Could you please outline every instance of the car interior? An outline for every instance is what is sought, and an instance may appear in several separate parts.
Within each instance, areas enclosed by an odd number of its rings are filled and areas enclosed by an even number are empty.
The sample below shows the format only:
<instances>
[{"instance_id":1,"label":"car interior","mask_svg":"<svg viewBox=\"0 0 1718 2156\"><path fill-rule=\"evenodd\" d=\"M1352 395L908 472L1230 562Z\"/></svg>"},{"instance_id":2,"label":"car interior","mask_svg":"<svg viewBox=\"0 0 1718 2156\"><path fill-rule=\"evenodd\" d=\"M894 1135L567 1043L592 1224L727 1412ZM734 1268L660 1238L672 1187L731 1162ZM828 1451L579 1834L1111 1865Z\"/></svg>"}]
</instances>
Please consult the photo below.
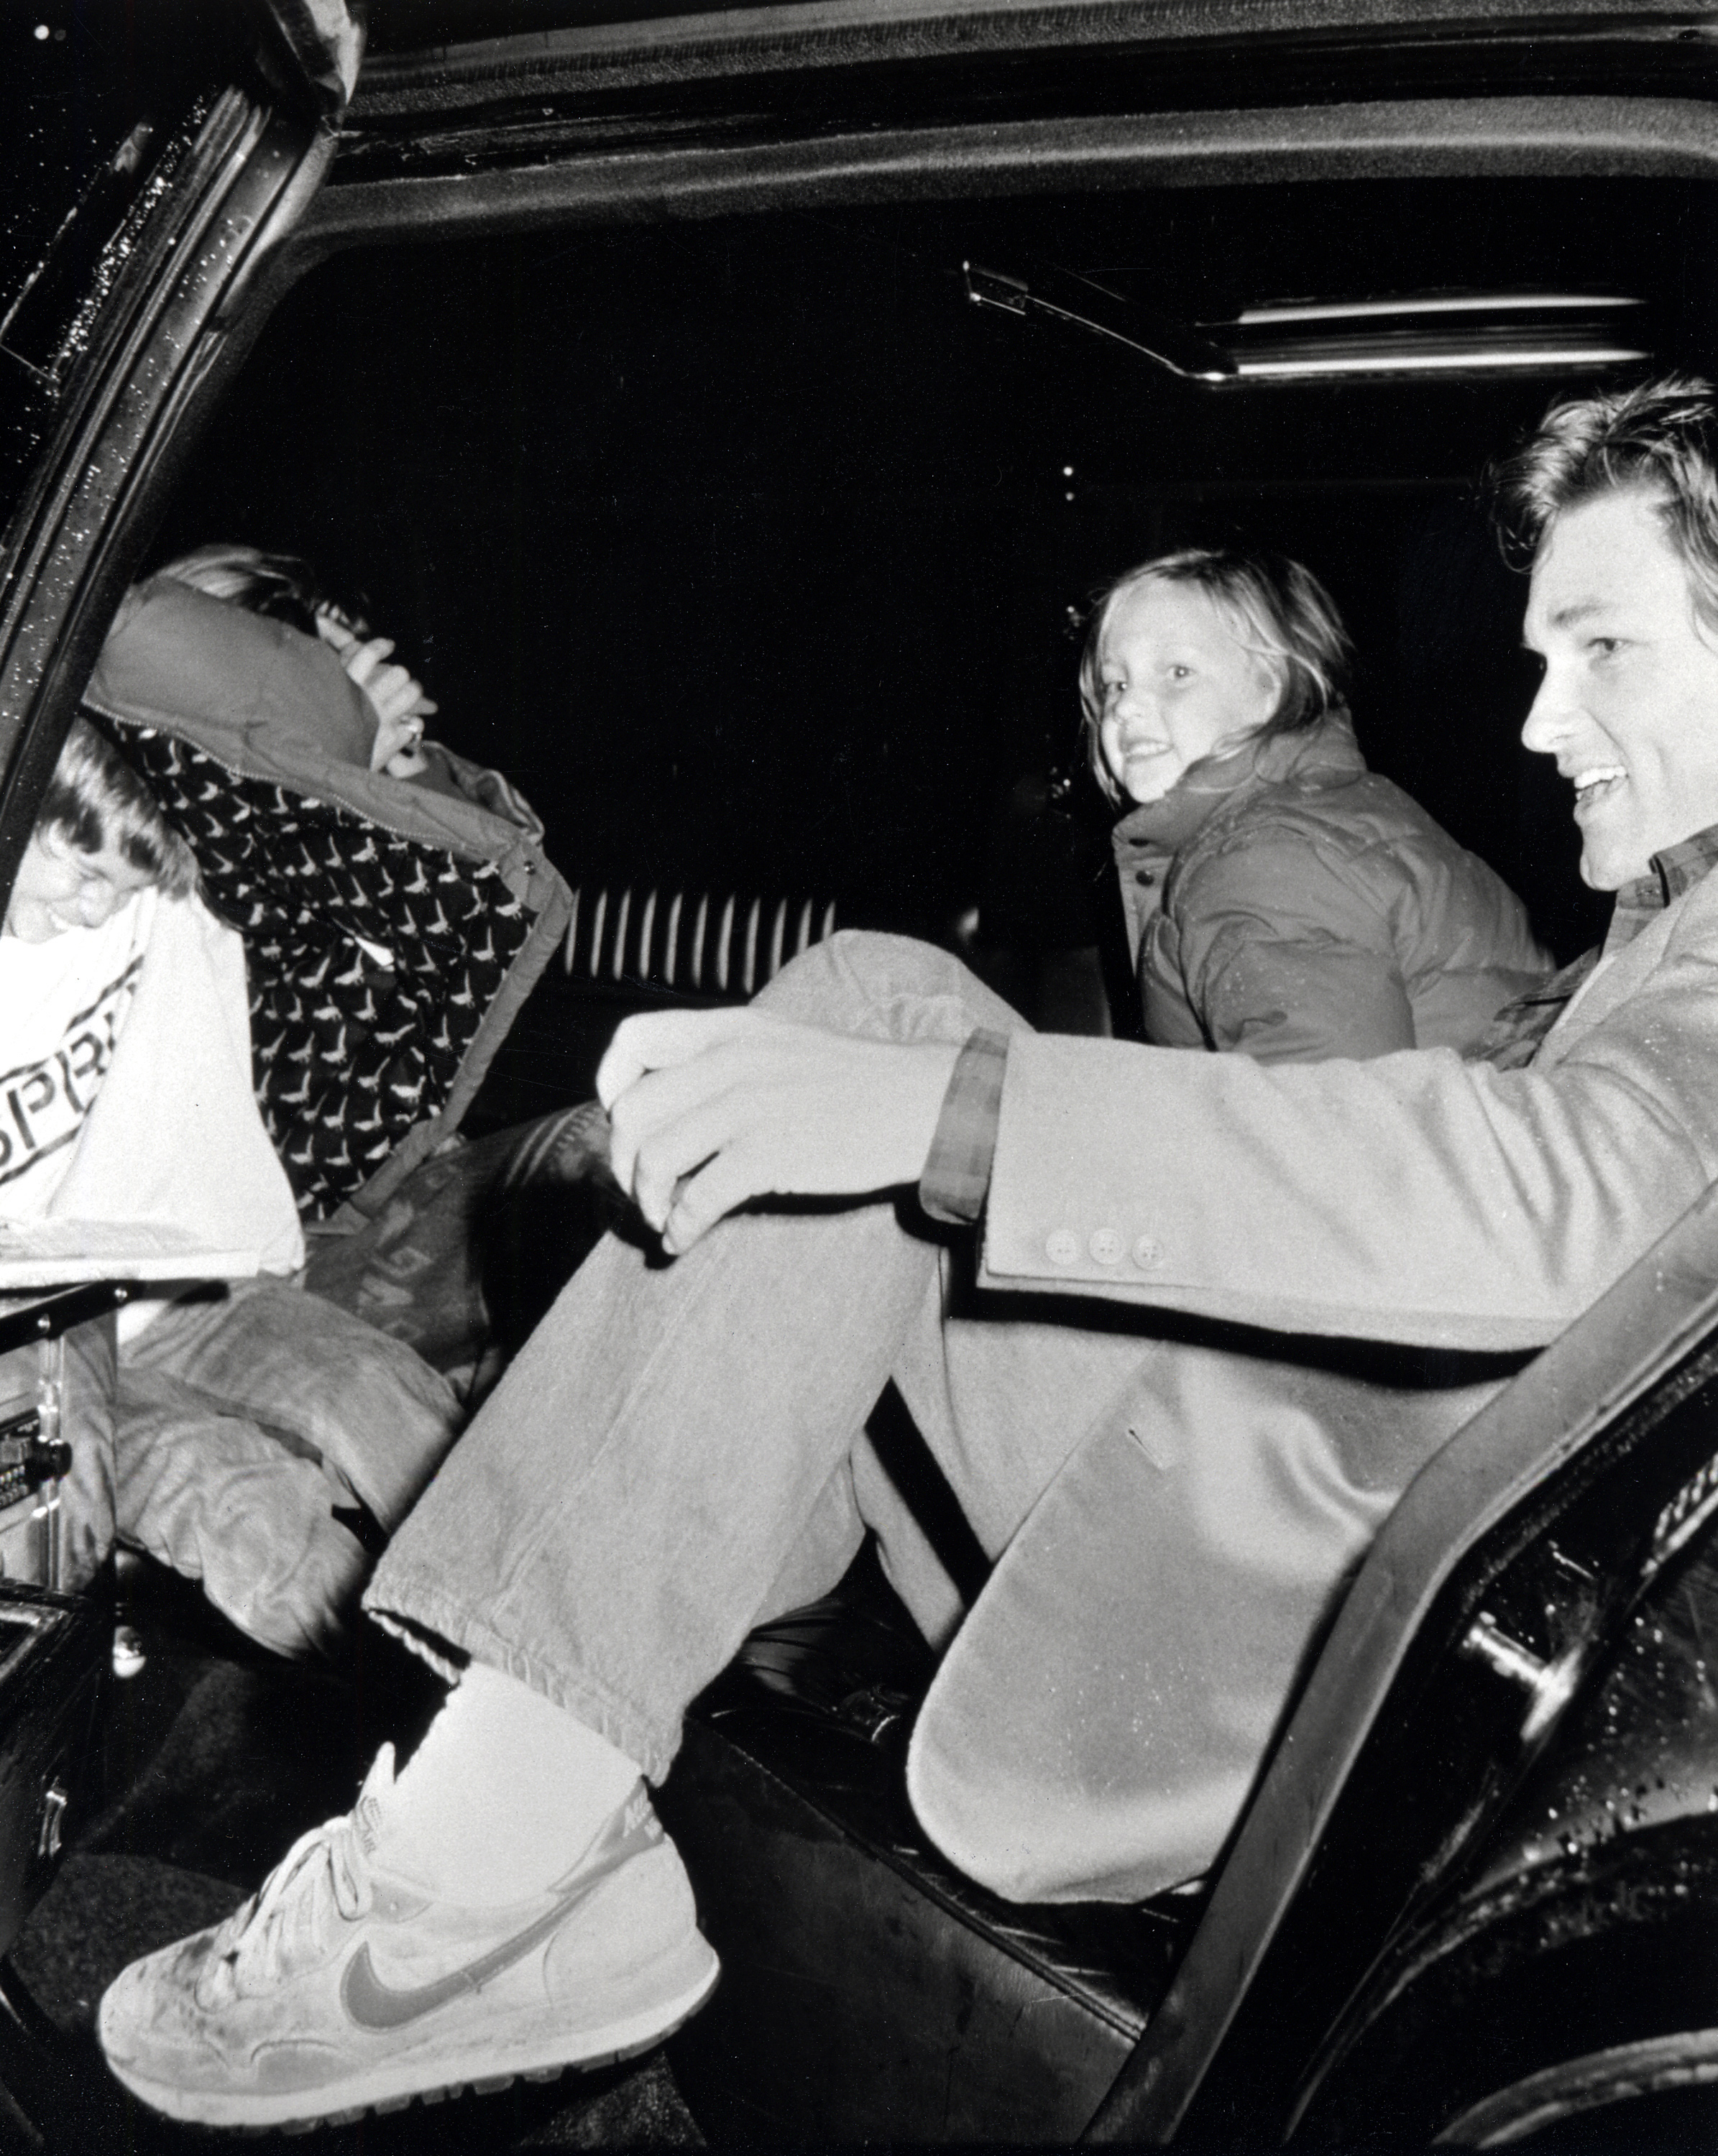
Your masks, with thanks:
<instances>
[{"instance_id":1,"label":"car interior","mask_svg":"<svg viewBox=\"0 0 1718 2156\"><path fill-rule=\"evenodd\" d=\"M748 213L558 218L530 204L471 228L364 231L330 214L176 476L143 567L218 541L297 554L412 667L440 705L430 732L526 797L571 896L563 928L463 1119L473 1141L584 1101L613 1025L630 1009L742 1000L809 944L846 926L919 935L954 949L1040 1026L1072 1033L1138 1032L1103 799L1084 763L1074 674L1093 595L1133 562L1178 544L1242 540L1304 561L1334 594L1357 648L1352 711L1364 753L1516 887L1560 962L1601 932L1604 903L1580 884L1565 785L1518 741L1535 675L1519 639L1525 579L1491 526L1484 471L1561 390L1710 363L1718 290L1705 182L1681 177L1381 177L939 193L867 203L810 190ZM1088 2128L1150 2027L1211 1898L1205 1880L1143 1905L1014 1908L961 1879L916 1830L901 1786L902 1747L930 1659L867 1553L838 1598L763 1629L699 1709L661 1810L681 1840L730 1974L710 2011L643 2064L328 2132L321 2146L411 2149L832 2139L1072 2139ZM56 2061L51 2095L90 2148L190 2145L100 2087L90 2002L131 1953L226 1912L303 1827L347 1804L379 1723L429 1712L428 1679L379 1639L327 1668L282 1664L244 1640L169 1573L130 1558L117 1589L143 1659L110 1695L99 1736L101 1794L0 1970L17 2026ZM982 1585L983 1559L892 1394L872 1430L964 1587ZM542 1220L485 1255L503 1328L521 1337L572 1261ZM1333 1870L1319 1922L1443 1873L1431 1821L1397 1884ZM1413 1736L1394 1724L1358 1784L1366 1804L1412 1807ZM1340 2081L1312 2135L1337 2147L1372 2117ZM1373 2043L1369 2091L1433 2040L1417 2028ZM1494 1823L1516 1786L1475 1757L1472 1819ZM1649 1683L1629 1663L1592 1712L1613 1732ZM1583 1484L1584 1529L1602 1540L1607 1500ZM1700 1454L1697 1431L1671 1446L1670 1484Z\"/></svg>"}]
</instances>

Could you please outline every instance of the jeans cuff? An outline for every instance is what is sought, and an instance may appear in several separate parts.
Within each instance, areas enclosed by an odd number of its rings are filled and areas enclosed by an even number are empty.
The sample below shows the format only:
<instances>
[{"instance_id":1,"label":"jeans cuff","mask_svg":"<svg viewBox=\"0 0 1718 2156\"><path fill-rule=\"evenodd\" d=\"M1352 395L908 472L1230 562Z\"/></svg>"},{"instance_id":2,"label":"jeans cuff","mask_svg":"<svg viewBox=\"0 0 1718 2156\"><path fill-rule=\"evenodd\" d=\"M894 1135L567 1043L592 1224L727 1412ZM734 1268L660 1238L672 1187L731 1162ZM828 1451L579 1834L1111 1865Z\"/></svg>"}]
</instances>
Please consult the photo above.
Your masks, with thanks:
<instances>
[{"instance_id":1,"label":"jeans cuff","mask_svg":"<svg viewBox=\"0 0 1718 2156\"><path fill-rule=\"evenodd\" d=\"M658 1785L666 1779L681 1742L681 1723L661 1724L614 1691L590 1671L553 1668L516 1641L509 1640L450 1597L440 1582L389 1555L363 1597L364 1612L451 1683L456 1682L466 1660L482 1662L525 1684L599 1734L635 1763L648 1782Z\"/></svg>"}]
</instances>

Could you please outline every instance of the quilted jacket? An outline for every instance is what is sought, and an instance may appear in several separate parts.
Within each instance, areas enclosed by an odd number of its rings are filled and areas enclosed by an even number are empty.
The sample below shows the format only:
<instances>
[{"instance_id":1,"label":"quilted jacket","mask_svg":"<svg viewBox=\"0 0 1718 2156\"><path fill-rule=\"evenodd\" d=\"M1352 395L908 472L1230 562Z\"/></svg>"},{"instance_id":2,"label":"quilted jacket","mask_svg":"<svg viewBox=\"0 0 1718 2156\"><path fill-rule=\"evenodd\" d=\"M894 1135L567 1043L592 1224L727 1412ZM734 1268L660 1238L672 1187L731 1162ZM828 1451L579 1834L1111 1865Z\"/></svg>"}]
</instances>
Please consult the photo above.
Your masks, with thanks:
<instances>
[{"instance_id":1,"label":"quilted jacket","mask_svg":"<svg viewBox=\"0 0 1718 2156\"><path fill-rule=\"evenodd\" d=\"M1412 1047L1473 1048L1494 1012L1550 970L1518 899L1484 863L1457 844L1408 794L1366 767L1345 716L1303 734L1283 736L1195 767L1165 801L1132 811L1115 829L1114 847L1141 994L1145 1039L1155 1045L1241 1050L1264 1061L1371 1056Z\"/></svg>"}]
</instances>

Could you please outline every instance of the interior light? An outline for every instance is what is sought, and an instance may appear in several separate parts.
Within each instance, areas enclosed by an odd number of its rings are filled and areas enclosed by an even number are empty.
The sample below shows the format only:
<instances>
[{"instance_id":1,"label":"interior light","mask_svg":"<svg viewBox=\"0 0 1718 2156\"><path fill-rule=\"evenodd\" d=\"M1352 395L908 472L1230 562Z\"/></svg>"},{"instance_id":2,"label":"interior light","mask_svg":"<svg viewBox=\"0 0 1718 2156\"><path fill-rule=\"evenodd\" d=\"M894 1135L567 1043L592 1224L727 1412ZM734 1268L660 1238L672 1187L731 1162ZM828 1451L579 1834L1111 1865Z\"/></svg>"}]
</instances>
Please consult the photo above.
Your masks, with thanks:
<instances>
[{"instance_id":1,"label":"interior light","mask_svg":"<svg viewBox=\"0 0 1718 2156\"><path fill-rule=\"evenodd\" d=\"M1541 370L1613 365L1644 359L1651 356L1643 348L1619 346L1557 346L1431 352L1407 350L1328 357L1315 352L1255 360L1242 357L1237 364L1241 378L1286 378L1372 373L1401 374L1447 372L1481 372L1495 369Z\"/></svg>"},{"instance_id":2,"label":"interior light","mask_svg":"<svg viewBox=\"0 0 1718 2156\"><path fill-rule=\"evenodd\" d=\"M1026 275L995 271L969 261L962 264L968 298L979 305L1116 341L1183 379L1215 388L1300 381L1587 372L1651 357L1644 302L1618 293L1447 289L1337 300L1299 298L1259 302L1222 321L1191 322L1115 289L1114 272L1107 283L1052 265L1031 264Z\"/></svg>"},{"instance_id":3,"label":"interior light","mask_svg":"<svg viewBox=\"0 0 1718 2156\"><path fill-rule=\"evenodd\" d=\"M1643 304L1638 299L1618 295L1489 291L1427 294L1349 301L1270 303L1244 309L1235 320L1243 326L1293 322L1360 321L1386 317L1439 315L1529 313L1635 308Z\"/></svg>"}]
</instances>

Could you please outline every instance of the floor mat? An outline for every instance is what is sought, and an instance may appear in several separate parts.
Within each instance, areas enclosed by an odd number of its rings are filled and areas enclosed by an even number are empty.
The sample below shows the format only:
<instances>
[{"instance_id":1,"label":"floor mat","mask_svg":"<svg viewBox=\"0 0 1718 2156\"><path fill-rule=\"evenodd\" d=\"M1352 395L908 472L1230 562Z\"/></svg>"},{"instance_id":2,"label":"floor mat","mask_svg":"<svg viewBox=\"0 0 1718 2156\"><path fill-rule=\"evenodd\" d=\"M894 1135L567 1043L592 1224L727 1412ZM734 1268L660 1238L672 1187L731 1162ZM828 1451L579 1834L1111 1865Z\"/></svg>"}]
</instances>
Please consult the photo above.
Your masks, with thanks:
<instances>
[{"instance_id":1,"label":"floor mat","mask_svg":"<svg viewBox=\"0 0 1718 2156\"><path fill-rule=\"evenodd\" d=\"M135 1680L112 1687L105 1734L106 1805L78 1839L14 1944L3 1973L8 1988L33 2032L33 2088L24 2089L23 2053L0 2049L0 2066L37 2118L49 2118L54 2156L160 2156L194 2149L206 2156L233 2138L172 2126L141 2111L105 2074L93 2035L95 2010L105 1986L131 1958L224 1917L303 1830L348 1808L374 1748L384 1735L409 1738L432 1710L436 1693L420 1666L369 1631L340 1671L287 1665L249 1647L182 1583L150 1568L135 1577L133 1617L141 1629L148 1661ZM319 2133L310 2146L325 2156L500 2156L516 2149L700 2146L702 2138L660 2051L640 2064L435 2104Z\"/></svg>"}]
</instances>

